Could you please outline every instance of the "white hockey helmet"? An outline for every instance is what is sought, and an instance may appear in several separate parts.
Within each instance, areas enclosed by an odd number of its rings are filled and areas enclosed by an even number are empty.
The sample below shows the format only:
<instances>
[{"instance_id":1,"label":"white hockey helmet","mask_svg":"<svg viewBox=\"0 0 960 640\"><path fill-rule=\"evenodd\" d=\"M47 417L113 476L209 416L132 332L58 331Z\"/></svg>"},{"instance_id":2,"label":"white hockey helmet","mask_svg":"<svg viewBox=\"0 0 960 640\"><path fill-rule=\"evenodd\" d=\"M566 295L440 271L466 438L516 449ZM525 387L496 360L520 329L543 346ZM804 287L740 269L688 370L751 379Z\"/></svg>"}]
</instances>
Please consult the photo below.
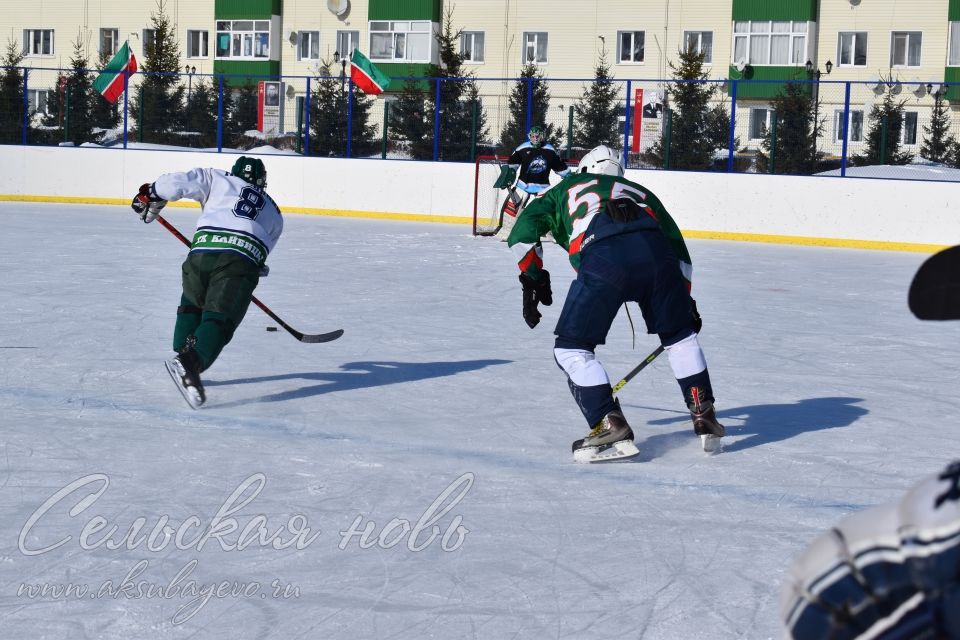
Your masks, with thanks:
<instances>
[{"instance_id":1,"label":"white hockey helmet","mask_svg":"<svg viewBox=\"0 0 960 640\"><path fill-rule=\"evenodd\" d=\"M586 173L608 175L620 177L624 176L624 171L619 154L605 145L600 145L593 149L583 157L577 167L576 173Z\"/></svg>"}]
</instances>

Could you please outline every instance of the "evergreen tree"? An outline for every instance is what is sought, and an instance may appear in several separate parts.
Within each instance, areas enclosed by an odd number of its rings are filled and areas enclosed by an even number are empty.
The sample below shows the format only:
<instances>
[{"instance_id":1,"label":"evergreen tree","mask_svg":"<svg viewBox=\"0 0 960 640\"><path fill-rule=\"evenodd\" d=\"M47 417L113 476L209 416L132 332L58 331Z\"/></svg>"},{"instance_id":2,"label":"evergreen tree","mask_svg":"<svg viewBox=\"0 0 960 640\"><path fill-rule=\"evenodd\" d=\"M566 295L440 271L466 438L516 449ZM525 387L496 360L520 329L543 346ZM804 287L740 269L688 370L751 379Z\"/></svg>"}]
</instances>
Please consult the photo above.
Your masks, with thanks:
<instances>
[{"instance_id":1,"label":"evergreen tree","mask_svg":"<svg viewBox=\"0 0 960 640\"><path fill-rule=\"evenodd\" d=\"M350 151L352 157L364 157L372 154L376 146L376 127L370 123L370 111L374 101L354 85L351 93L345 78L336 78L331 75L330 62L323 61L319 70L311 97L310 114L310 154L331 157L347 157L348 108L348 97L353 111L349 114L350 134Z\"/></svg>"},{"instance_id":2,"label":"evergreen tree","mask_svg":"<svg viewBox=\"0 0 960 640\"><path fill-rule=\"evenodd\" d=\"M107 142L106 137L107 132L114 130L120 123L122 98L115 103L111 103L104 98L101 93L94 88L91 83L88 91L89 95L89 113L93 133L98 141ZM96 70L101 71L105 68L111 57L107 51L101 51Z\"/></svg>"},{"instance_id":3,"label":"evergreen tree","mask_svg":"<svg viewBox=\"0 0 960 640\"><path fill-rule=\"evenodd\" d=\"M811 174L816 170L815 153L818 160L823 154L816 152L815 141L816 137L813 133L815 105L809 85L798 82L786 82L769 105L777 117L776 148L773 150L773 132L768 129L764 134L757 160L757 170L763 173L770 172L771 152L775 151L773 166L774 172L778 174ZM822 128L822 123L818 123L817 136Z\"/></svg>"},{"instance_id":4,"label":"evergreen tree","mask_svg":"<svg viewBox=\"0 0 960 640\"><path fill-rule=\"evenodd\" d=\"M678 53L679 63L670 62L673 81L667 85L667 93L672 105L672 136L670 142L670 169L710 169L716 148L727 148L729 129L722 132L724 117L729 128L729 118L724 108L722 113L710 106L718 87L706 81L710 74L704 70L704 55L691 47ZM663 136L642 156L646 162L659 166L663 164L666 127Z\"/></svg>"},{"instance_id":5,"label":"evergreen tree","mask_svg":"<svg viewBox=\"0 0 960 640\"><path fill-rule=\"evenodd\" d=\"M21 139L21 127L24 98L23 71L19 66L23 58L23 53L17 41L10 40L0 66L6 67L0 75L0 143L19 143Z\"/></svg>"},{"instance_id":6,"label":"evergreen tree","mask_svg":"<svg viewBox=\"0 0 960 640\"><path fill-rule=\"evenodd\" d=\"M878 165L903 165L912 161L913 153L901 150L900 138L904 122L904 106L907 100L898 101L894 98L892 82L885 82L886 90L882 102L872 106L868 119L870 124L865 141L865 149L863 154L851 156L852 163L857 166Z\"/></svg>"},{"instance_id":7,"label":"evergreen tree","mask_svg":"<svg viewBox=\"0 0 960 640\"><path fill-rule=\"evenodd\" d=\"M523 68L509 96L509 116L508 121L500 136L500 146L508 155L521 144L527 141L526 116L529 87L532 85L532 101L530 126L540 125L544 127L546 134L546 142L559 147L564 135L563 127L546 122L550 99L549 89L544 77L535 64L529 62Z\"/></svg>"},{"instance_id":8,"label":"evergreen tree","mask_svg":"<svg viewBox=\"0 0 960 640\"><path fill-rule=\"evenodd\" d=\"M245 83L235 88L223 90L225 94L224 115L225 121L224 125L225 145L237 148L243 148L247 145L244 136L245 132L256 129L258 116L258 103L257 86L253 83Z\"/></svg>"},{"instance_id":9,"label":"evergreen tree","mask_svg":"<svg viewBox=\"0 0 960 640\"><path fill-rule=\"evenodd\" d=\"M923 127L924 137L920 150L920 156L936 163L952 163L954 150L957 144L956 140L950 132L951 126L948 104L943 91L938 90L933 93L934 103L929 125Z\"/></svg>"},{"instance_id":10,"label":"evergreen tree","mask_svg":"<svg viewBox=\"0 0 960 640\"><path fill-rule=\"evenodd\" d=\"M218 113L218 93L204 77L198 82L194 83L188 95L184 111L185 132L191 134L184 139L188 146L202 147L211 147L216 145L216 136Z\"/></svg>"},{"instance_id":11,"label":"evergreen tree","mask_svg":"<svg viewBox=\"0 0 960 640\"><path fill-rule=\"evenodd\" d=\"M601 52L595 71L595 80L584 91L574 107L576 118L573 139L576 146L586 149L591 149L602 144L616 149L622 146L619 117L622 111L618 87L611 80L610 67L607 61L607 53L605 47Z\"/></svg>"},{"instance_id":12,"label":"evergreen tree","mask_svg":"<svg viewBox=\"0 0 960 640\"><path fill-rule=\"evenodd\" d=\"M139 136L142 131L143 141L166 143L173 141L180 142L179 137L171 136L169 132L183 130L182 117L185 89L180 82L179 75L180 50L173 26L165 12L166 0L157 0L157 12L151 12L151 22L154 33L153 45L146 48L144 61L140 70L145 74L138 90L133 93L130 110ZM141 104L143 121L141 122Z\"/></svg>"},{"instance_id":13,"label":"evergreen tree","mask_svg":"<svg viewBox=\"0 0 960 640\"><path fill-rule=\"evenodd\" d=\"M423 91L417 82L407 82L392 110L393 128L408 142L411 156L417 159L433 159L433 119L437 111L437 82L439 82L439 110L440 122L438 148L438 159L447 161L472 160L470 142L474 127L478 142L488 135L486 120L474 74L465 70L463 57L459 52L460 31L453 28L453 6L448 6L445 12L441 27L435 35L439 52L439 65L430 65L427 75L431 80L428 91Z\"/></svg>"},{"instance_id":14,"label":"evergreen tree","mask_svg":"<svg viewBox=\"0 0 960 640\"><path fill-rule=\"evenodd\" d=\"M70 63L72 70L69 74L59 73L54 103L49 110L48 114L43 120L44 125L57 127L62 132L65 127L67 139L77 145L85 142L96 141L100 138L92 133L93 125L91 118L91 97L92 80L87 69L88 62L80 35L74 43L74 50ZM63 139L62 134L58 141Z\"/></svg>"}]
</instances>

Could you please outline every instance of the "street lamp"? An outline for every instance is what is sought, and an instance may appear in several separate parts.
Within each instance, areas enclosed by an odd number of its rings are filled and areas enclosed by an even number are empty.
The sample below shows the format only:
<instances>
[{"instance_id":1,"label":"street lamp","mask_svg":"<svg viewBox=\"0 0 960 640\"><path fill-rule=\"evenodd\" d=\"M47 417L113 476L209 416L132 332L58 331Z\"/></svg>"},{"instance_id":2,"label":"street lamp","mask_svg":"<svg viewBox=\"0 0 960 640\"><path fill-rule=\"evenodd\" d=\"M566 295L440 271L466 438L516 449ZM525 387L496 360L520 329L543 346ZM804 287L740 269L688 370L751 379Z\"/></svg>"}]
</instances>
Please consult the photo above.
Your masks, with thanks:
<instances>
[{"instance_id":1,"label":"street lamp","mask_svg":"<svg viewBox=\"0 0 960 640\"><path fill-rule=\"evenodd\" d=\"M335 51L333 55L335 64L339 62L341 67L341 71L340 75L341 83L342 89L345 82L345 69L347 62L346 57L342 57L339 51Z\"/></svg>"},{"instance_id":2,"label":"street lamp","mask_svg":"<svg viewBox=\"0 0 960 640\"><path fill-rule=\"evenodd\" d=\"M805 68L808 78L816 80L814 95L814 119L812 131L813 141L812 161L814 172L816 172L818 131L819 127L819 85L820 79L823 74L820 69L816 67L812 61L808 60L805 64ZM824 65L826 76L832 72L833 64L829 59ZM846 129L847 123L844 123L844 134L846 137Z\"/></svg>"},{"instance_id":3,"label":"street lamp","mask_svg":"<svg viewBox=\"0 0 960 640\"><path fill-rule=\"evenodd\" d=\"M196 66L185 65L184 71L188 76L188 99L189 101L192 91L192 76L196 71Z\"/></svg>"}]
</instances>

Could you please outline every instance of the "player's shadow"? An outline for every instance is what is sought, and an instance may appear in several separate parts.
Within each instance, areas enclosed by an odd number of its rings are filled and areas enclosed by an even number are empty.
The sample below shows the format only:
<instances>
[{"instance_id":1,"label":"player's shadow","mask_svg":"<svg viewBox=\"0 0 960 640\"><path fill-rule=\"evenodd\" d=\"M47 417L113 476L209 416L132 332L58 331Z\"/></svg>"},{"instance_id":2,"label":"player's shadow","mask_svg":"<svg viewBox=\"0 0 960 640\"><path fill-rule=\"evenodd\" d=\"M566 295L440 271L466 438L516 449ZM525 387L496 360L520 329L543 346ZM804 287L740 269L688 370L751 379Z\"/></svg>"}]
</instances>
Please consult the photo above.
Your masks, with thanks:
<instances>
[{"instance_id":1,"label":"player's shadow","mask_svg":"<svg viewBox=\"0 0 960 640\"><path fill-rule=\"evenodd\" d=\"M791 404L774 404L752 405L717 411L717 417L726 428L724 452L733 452L788 439L803 433L849 426L869 411L855 404L863 399L851 397L822 397L804 399ZM646 448L655 454L675 447L686 446L693 438L692 422L685 411L681 416L653 420L646 423L651 426L679 424L689 428L678 432L656 434L641 440ZM638 442L643 437L638 433Z\"/></svg>"},{"instance_id":2,"label":"player's shadow","mask_svg":"<svg viewBox=\"0 0 960 640\"><path fill-rule=\"evenodd\" d=\"M204 382L205 387L259 383L289 380L304 380L321 382L286 391L215 405L219 407L234 407L253 403L276 402L350 390L382 386L448 376L481 369L490 366L508 364L513 361L498 359L447 362L420 362L362 361L343 364L340 372L324 372L294 373L228 380L213 380Z\"/></svg>"}]
</instances>

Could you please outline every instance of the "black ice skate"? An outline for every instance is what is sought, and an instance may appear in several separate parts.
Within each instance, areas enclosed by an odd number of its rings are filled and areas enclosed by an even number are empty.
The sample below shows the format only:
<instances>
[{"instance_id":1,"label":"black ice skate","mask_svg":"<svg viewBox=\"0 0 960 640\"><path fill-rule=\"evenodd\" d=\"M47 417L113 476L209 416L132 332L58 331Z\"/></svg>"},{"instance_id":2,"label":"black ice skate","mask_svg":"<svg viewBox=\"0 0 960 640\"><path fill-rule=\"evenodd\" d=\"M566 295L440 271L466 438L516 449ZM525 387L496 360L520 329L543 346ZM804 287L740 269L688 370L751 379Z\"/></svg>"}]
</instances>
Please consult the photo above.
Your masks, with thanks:
<instances>
[{"instance_id":1,"label":"black ice skate","mask_svg":"<svg viewBox=\"0 0 960 640\"><path fill-rule=\"evenodd\" d=\"M601 462L628 458L638 455L639 451L634 442L634 435L621 411L617 409L606 415L591 431L585 438L575 441L572 446L574 461L580 463Z\"/></svg>"},{"instance_id":2,"label":"black ice skate","mask_svg":"<svg viewBox=\"0 0 960 640\"><path fill-rule=\"evenodd\" d=\"M201 362L193 346L196 339L191 336L188 340L186 346L180 350L179 355L165 362L166 369L177 386L187 403L194 409L198 409L205 401L205 394L200 377Z\"/></svg>"},{"instance_id":3,"label":"black ice skate","mask_svg":"<svg viewBox=\"0 0 960 640\"><path fill-rule=\"evenodd\" d=\"M725 428L717 420L712 401L703 399L701 390L697 387L693 387L690 391L690 399L688 405L693 423L695 433L700 437L703 450L708 453L718 452L722 446L721 439L725 434Z\"/></svg>"}]
</instances>

